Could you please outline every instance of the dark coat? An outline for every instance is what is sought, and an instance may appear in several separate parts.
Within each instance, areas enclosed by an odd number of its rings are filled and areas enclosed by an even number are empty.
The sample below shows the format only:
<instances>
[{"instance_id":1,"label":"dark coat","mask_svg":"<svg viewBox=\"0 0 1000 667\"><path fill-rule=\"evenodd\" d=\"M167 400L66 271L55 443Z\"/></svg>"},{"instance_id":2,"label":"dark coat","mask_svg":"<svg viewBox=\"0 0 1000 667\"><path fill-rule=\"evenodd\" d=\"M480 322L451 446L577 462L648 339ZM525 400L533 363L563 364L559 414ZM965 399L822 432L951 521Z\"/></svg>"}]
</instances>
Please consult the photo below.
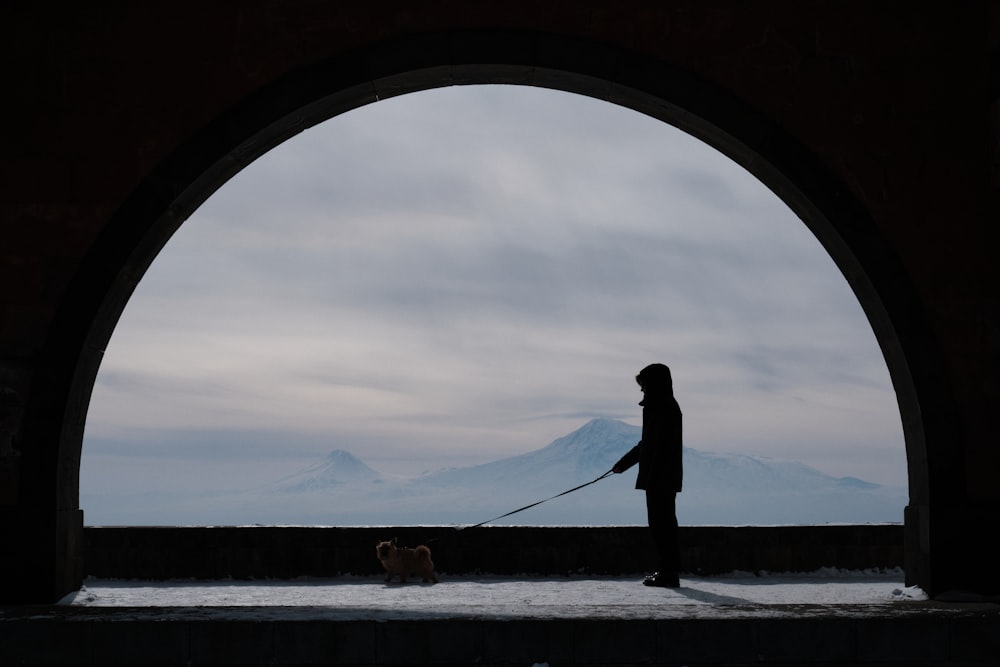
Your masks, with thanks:
<instances>
[{"instance_id":1,"label":"dark coat","mask_svg":"<svg viewBox=\"0 0 1000 667\"><path fill-rule=\"evenodd\" d=\"M642 434L640 442L622 457L614 467L625 470L638 462L639 466L635 489L681 492L683 475L682 458L682 413L672 393L659 394L647 392L642 402L643 410Z\"/></svg>"}]
</instances>

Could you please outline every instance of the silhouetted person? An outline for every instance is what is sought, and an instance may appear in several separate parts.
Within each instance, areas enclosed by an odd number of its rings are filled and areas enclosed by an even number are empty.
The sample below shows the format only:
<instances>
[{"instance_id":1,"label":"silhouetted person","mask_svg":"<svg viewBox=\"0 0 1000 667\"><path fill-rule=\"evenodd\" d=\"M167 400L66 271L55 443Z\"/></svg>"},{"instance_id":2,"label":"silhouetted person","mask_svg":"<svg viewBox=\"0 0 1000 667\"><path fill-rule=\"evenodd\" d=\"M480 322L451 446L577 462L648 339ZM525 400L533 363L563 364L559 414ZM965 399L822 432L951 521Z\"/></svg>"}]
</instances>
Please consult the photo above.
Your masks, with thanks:
<instances>
[{"instance_id":1,"label":"silhouetted person","mask_svg":"<svg viewBox=\"0 0 1000 667\"><path fill-rule=\"evenodd\" d=\"M648 522L659 557L659 571L645 578L643 582L647 586L679 587L678 571L679 567L678 527L676 515L676 494L682 489L682 414L673 394L672 380L669 368L657 362L646 367L635 377L645 397L641 402L643 418L641 440L613 466L613 472L620 474L638 462L636 489L645 490Z\"/></svg>"}]
</instances>

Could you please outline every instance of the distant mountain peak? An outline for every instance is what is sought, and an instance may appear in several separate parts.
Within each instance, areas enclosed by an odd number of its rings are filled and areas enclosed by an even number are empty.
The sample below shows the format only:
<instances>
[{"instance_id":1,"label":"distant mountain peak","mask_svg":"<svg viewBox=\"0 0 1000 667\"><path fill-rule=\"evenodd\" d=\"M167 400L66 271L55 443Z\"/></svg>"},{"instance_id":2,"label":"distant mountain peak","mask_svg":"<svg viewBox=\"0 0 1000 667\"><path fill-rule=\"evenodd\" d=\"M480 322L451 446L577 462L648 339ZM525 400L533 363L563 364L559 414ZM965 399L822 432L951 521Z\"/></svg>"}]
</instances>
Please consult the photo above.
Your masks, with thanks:
<instances>
[{"instance_id":1,"label":"distant mountain peak","mask_svg":"<svg viewBox=\"0 0 1000 667\"><path fill-rule=\"evenodd\" d=\"M366 464L350 452L342 449L334 449L320 462L281 480L277 484L278 490L288 492L319 491L344 485L375 482L382 478L381 473Z\"/></svg>"},{"instance_id":2,"label":"distant mountain peak","mask_svg":"<svg viewBox=\"0 0 1000 667\"><path fill-rule=\"evenodd\" d=\"M592 441L604 438L616 438L627 433L630 437L637 431L641 430L639 426L630 425L623 421L609 418L594 418L568 434L559 438L553 442L566 441Z\"/></svg>"},{"instance_id":3,"label":"distant mountain peak","mask_svg":"<svg viewBox=\"0 0 1000 667\"><path fill-rule=\"evenodd\" d=\"M637 427L632 426L621 420L601 417L597 417L590 420L574 431L569 435L578 434L593 434L613 432L619 432L624 429L632 429Z\"/></svg>"},{"instance_id":4,"label":"distant mountain peak","mask_svg":"<svg viewBox=\"0 0 1000 667\"><path fill-rule=\"evenodd\" d=\"M619 420L604 418L596 418L589 421L581 427L574 431L553 441L548 447L557 448L569 448L576 450L583 448L605 449L610 445L621 447L622 441L630 441L633 446L641 434L641 427L631 425Z\"/></svg>"},{"instance_id":5,"label":"distant mountain peak","mask_svg":"<svg viewBox=\"0 0 1000 667\"><path fill-rule=\"evenodd\" d=\"M326 456L325 460L328 464L333 465L345 464L348 465L359 465L367 467L363 462L349 451L342 449L334 449Z\"/></svg>"}]
</instances>

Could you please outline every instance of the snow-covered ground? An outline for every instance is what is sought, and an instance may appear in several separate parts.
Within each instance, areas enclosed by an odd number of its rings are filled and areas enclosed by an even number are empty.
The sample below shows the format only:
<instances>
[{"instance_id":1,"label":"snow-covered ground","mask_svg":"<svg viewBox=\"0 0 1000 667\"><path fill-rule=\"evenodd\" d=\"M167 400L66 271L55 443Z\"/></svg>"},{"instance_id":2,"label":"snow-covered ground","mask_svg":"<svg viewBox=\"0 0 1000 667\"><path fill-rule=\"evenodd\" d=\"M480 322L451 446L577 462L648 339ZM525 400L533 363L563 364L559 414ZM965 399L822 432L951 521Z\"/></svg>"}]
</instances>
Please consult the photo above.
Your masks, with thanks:
<instances>
[{"instance_id":1,"label":"snow-covered ground","mask_svg":"<svg viewBox=\"0 0 1000 667\"><path fill-rule=\"evenodd\" d=\"M716 577L682 577L680 589L645 588L637 577L603 577L585 576L553 577L442 576L439 584L383 582L381 577L255 581L184 581L150 582L97 579L86 579L83 589L62 599L60 605L95 608L132 608L159 609L164 616L266 618L307 618L367 620L446 618L594 618L647 619L654 618L856 614L928 599L920 588L904 586L902 571L881 572L822 571L805 575L754 575L742 573Z\"/></svg>"}]
</instances>

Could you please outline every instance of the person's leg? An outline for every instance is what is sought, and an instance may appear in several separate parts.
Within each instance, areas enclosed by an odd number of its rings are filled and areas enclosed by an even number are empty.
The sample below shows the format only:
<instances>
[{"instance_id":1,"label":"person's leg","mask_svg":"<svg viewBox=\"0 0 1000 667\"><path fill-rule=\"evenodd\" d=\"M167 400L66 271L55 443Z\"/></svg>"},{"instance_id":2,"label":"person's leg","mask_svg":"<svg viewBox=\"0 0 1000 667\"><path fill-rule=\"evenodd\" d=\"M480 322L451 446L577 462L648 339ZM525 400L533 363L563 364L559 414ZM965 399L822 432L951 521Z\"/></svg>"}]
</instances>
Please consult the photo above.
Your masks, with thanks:
<instances>
[{"instance_id":1,"label":"person's leg","mask_svg":"<svg viewBox=\"0 0 1000 667\"><path fill-rule=\"evenodd\" d=\"M677 586L679 565L678 524L676 517L676 493L651 491L647 490L646 495L648 522L659 558L659 570L654 580L645 582L650 585Z\"/></svg>"}]
</instances>

